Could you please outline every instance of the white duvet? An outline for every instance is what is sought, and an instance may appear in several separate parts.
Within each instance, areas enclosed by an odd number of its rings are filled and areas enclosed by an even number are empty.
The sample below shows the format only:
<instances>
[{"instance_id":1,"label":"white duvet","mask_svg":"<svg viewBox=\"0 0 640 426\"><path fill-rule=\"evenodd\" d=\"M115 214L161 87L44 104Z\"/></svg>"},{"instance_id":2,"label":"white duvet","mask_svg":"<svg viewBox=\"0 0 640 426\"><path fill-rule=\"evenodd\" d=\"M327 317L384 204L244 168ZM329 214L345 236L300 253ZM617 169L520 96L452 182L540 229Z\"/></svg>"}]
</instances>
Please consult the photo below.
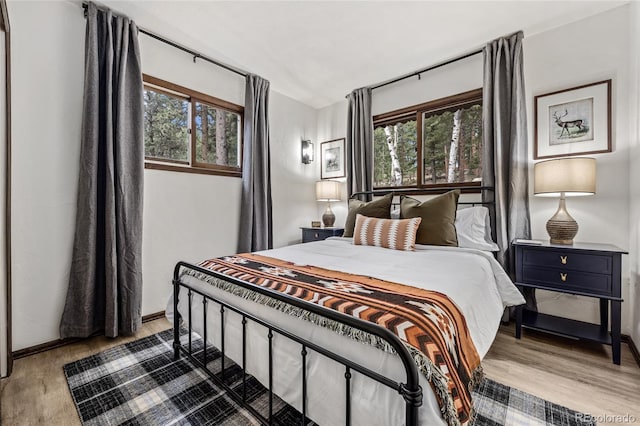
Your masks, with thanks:
<instances>
[{"instance_id":1,"label":"white duvet","mask_svg":"<svg viewBox=\"0 0 640 426\"><path fill-rule=\"evenodd\" d=\"M418 246L413 253L368 246L355 246L348 238L332 238L324 241L295 245L257 253L303 265L309 265L377 278L444 293L456 303L465 317L473 341L481 358L485 356L495 338L504 308L524 303L524 299L491 253L470 249L429 246ZM232 295L190 276L184 276L183 281L197 289L249 312L395 380L405 382L404 373L399 359L395 356L284 313ZM311 351L307 359L308 391L307 415L322 426L344 424L345 402L344 367ZM404 425L405 404L396 391L354 372L352 382L352 425ZM300 345L277 335L274 339L274 392L301 412L302 385ZM247 329L247 371L263 383L268 385L267 330L250 322ZM225 354L241 365L242 356L241 317L231 312L225 312ZM424 399L419 411L420 425L444 425L433 391L425 378L421 377ZM220 348L219 306L210 302L207 311L208 330L207 341ZM202 325L202 303L198 296L194 296L192 311L193 329L201 335ZM187 296L183 288L178 307L183 319L187 319ZM167 308L167 315L171 320L174 306L170 299Z\"/></svg>"}]
</instances>

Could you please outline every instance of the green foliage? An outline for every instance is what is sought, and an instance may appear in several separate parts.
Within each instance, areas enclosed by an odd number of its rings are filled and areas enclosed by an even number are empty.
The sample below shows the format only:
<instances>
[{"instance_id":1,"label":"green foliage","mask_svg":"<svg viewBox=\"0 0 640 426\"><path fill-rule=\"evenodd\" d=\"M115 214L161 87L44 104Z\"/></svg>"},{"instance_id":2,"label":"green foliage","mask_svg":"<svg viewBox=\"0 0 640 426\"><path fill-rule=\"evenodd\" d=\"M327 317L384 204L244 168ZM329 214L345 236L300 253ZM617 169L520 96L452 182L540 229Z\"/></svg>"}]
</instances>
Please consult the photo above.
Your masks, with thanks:
<instances>
[{"instance_id":1,"label":"green foliage","mask_svg":"<svg viewBox=\"0 0 640 426\"><path fill-rule=\"evenodd\" d=\"M145 109L144 124L145 156L161 159L173 160L189 163L191 138L188 130L191 122L190 109L191 101L145 88L144 95L144 105ZM196 161L200 163L226 165L238 167L240 158L239 147L240 118L238 114L213 107L194 101L195 127L195 145ZM221 138L218 138L218 124L220 124Z\"/></svg>"},{"instance_id":2,"label":"green foliage","mask_svg":"<svg viewBox=\"0 0 640 426\"><path fill-rule=\"evenodd\" d=\"M196 161L209 164L227 165L239 167L238 137L240 118L238 114L220 109L215 108L202 103L196 102L195 112L196 116ZM224 135L220 141L217 137L218 128L217 124L220 124L224 130ZM225 144L222 150L216 145L219 143ZM218 158L218 154L222 154L223 152L227 155L220 155L224 158ZM220 119L221 123L216 122Z\"/></svg>"},{"instance_id":3,"label":"green foliage","mask_svg":"<svg viewBox=\"0 0 640 426\"><path fill-rule=\"evenodd\" d=\"M433 114L424 113L423 120L423 184L446 183L453 126L454 111L446 111ZM473 105L462 110L461 121L461 126L459 138L454 182L469 182L481 177L482 169L482 105ZM412 186L417 184L417 141L416 119L403 123L397 123L398 134L397 153L402 171L402 186ZM391 159L383 126L374 129L374 187L380 187L391 186L393 181ZM395 125L391 124L390 129Z\"/></svg>"},{"instance_id":4,"label":"green foliage","mask_svg":"<svg viewBox=\"0 0 640 426\"><path fill-rule=\"evenodd\" d=\"M189 144L188 135L188 116L189 102L179 98L150 90L144 90L144 105L145 109L144 126L145 156L183 161L188 161Z\"/></svg>"}]
</instances>

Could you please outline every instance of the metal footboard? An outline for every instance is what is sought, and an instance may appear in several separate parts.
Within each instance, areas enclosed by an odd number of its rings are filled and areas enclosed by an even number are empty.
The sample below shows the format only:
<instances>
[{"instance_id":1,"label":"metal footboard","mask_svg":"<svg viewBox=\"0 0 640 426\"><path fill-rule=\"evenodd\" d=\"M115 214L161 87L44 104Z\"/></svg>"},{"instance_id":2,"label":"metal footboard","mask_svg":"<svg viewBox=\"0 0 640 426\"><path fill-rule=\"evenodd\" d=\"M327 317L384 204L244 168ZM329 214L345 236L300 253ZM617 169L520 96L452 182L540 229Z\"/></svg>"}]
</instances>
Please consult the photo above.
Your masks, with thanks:
<instances>
[{"instance_id":1,"label":"metal footboard","mask_svg":"<svg viewBox=\"0 0 640 426\"><path fill-rule=\"evenodd\" d=\"M406 426L414 426L418 424L418 407L422 405L422 390L420 386L417 366L406 348L397 336L387 329L372 323L335 311L265 288L214 272L204 268L184 262L178 262L174 268L173 287L174 325L174 359L178 359L182 352L195 364L201 368L237 402L252 413L265 425L273 425L273 336L277 334L300 344L300 353L302 364L302 404L301 411L302 415L300 424L305 425L307 414L307 387L308 381L306 366L308 351L311 350L345 366L344 378L346 401L345 424L349 426L352 422L350 393L352 372L357 372L397 391L404 398L406 409ZM182 268L187 268L209 276L217 278L305 310L377 336L391 345L401 360L406 374L406 383L400 383L382 375L272 324L250 313L205 294L180 280ZM269 370L268 388L269 392L269 415L265 417L254 409L247 401L246 388L247 373L244 369L246 364L246 326L250 320L264 327L267 332L269 352L268 356ZM225 372L225 357L224 314L228 310L242 316L242 394L238 393L224 382ZM207 368L207 303L214 303L220 307L221 355L221 380ZM204 307L203 314L203 347L202 360L195 356L192 350L192 299L194 294L201 296ZM180 341L180 317L178 310L180 287L187 289L188 299L188 341L185 348Z\"/></svg>"}]
</instances>

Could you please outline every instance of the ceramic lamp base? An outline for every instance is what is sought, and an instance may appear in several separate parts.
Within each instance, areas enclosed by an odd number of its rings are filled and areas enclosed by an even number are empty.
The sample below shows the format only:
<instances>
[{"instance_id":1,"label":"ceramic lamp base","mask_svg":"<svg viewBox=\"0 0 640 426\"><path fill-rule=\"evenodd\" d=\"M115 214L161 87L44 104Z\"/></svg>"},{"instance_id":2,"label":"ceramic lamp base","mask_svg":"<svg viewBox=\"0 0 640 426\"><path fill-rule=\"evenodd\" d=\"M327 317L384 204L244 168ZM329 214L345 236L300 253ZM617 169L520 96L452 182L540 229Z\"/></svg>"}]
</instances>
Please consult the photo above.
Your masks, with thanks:
<instances>
[{"instance_id":1,"label":"ceramic lamp base","mask_svg":"<svg viewBox=\"0 0 640 426\"><path fill-rule=\"evenodd\" d=\"M546 228L550 238L550 242L554 244L560 244L569 245L573 244L573 240L579 229L577 222L570 215L566 209L564 194L561 198L558 209L552 218L550 218L546 224Z\"/></svg>"},{"instance_id":2,"label":"ceramic lamp base","mask_svg":"<svg viewBox=\"0 0 640 426\"><path fill-rule=\"evenodd\" d=\"M333 226L335 222L335 214L333 213L329 203L326 210L322 216L322 220L324 227L333 227Z\"/></svg>"}]
</instances>

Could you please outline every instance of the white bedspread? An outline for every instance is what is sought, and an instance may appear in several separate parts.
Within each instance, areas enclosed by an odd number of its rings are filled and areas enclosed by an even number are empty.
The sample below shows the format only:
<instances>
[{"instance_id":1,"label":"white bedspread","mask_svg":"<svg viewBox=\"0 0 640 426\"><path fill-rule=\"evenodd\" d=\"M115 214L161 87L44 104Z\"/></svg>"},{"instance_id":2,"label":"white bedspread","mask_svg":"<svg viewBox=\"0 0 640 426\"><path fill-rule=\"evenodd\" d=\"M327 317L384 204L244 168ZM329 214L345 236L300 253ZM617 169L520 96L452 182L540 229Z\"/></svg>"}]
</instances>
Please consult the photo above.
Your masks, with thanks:
<instances>
[{"instance_id":1,"label":"white bedspread","mask_svg":"<svg viewBox=\"0 0 640 426\"><path fill-rule=\"evenodd\" d=\"M485 356L496 335L504 307L525 303L523 298L491 253L470 249L428 246L418 246L414 253L367 246L355 246L348 238L332 238L324 241L284 247L258 253L303 265L310 265L388 280L444 293L454 301L465 316L471 336L481 358ZM331 331L273 309L239 298L189 276L184 276L184 282L204 292L265 319L302 337L342 355L400 382L405 380L401 363L396 356L336 334ZM307 360L308 382L308 417L322 425L344 424L344 367L312 352ZM352 417L354 425L399 425L404 423L404 402L397 392L355 373L352 380ZM300 345L277 336L274 340L275 363L274 390L283 399L300 410L302 387ZM250 323L248 327L247 347L248 351L247 370L264 384L268 384L267 341L265 328ZM225 315L225 342L227 355L241 364L242 357L240 317L228 311ZM421 377L424 399L419 415L421 425L443 425L435 396L427 380ZM211 302L207 311L208 325L207 340L220 348L219 307ZM202 302L195 296L192 313L195 332L202 330ZM182 291L178 308L183 318L187 318L187 296ZM167 307L167 316L172 319L173 307L171 299Z\"/></svg>"}]
</instances>

